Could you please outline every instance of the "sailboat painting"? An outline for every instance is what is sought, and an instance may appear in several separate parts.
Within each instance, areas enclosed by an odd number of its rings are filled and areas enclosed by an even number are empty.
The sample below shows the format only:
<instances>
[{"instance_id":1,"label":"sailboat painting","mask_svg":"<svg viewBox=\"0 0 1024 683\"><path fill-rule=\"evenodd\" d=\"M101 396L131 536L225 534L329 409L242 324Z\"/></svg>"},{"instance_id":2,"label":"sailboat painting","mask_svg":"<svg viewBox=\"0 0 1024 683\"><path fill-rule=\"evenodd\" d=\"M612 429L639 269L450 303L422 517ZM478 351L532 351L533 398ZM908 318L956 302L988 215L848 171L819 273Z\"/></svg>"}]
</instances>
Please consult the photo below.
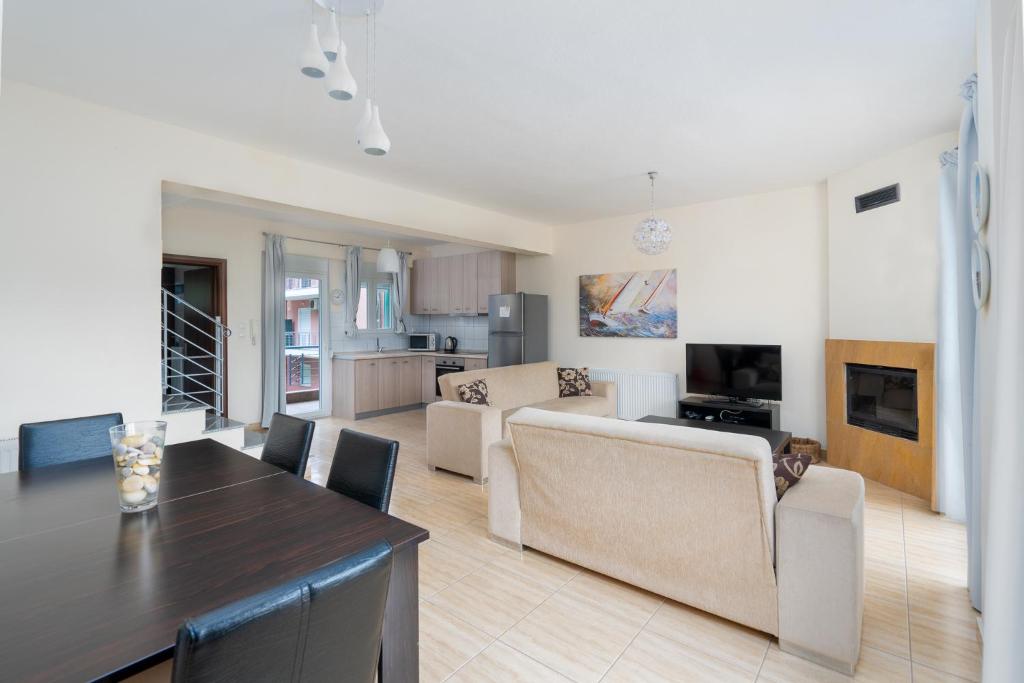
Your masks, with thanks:
<instances>
[{"instance_id":1,"label":"sailboat painting","mask_svg":"<svg viewBox=\"0 0 1024 683\"><path fill-rule=\"evenodd\" d=\"M590 275L580 275L579 280L579 296L580 336L670 338L677 338L676 269L666 270L643 271Z\"/></svg>"}]
</instances>

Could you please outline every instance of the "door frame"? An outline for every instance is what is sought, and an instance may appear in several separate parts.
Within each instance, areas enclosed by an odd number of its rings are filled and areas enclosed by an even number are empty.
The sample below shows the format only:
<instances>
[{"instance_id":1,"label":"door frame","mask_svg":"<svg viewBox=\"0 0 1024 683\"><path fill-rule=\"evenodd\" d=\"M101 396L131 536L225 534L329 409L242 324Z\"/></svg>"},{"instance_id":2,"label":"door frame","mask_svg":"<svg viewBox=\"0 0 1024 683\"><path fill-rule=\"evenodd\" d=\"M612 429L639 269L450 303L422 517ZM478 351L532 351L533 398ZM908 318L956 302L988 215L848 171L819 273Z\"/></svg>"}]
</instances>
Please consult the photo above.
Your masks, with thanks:
<instances>
[{"instance_id":1,"label":"door frame","mask_svg":"<svg viewBox=\"0 0 1024 683\"><path fill-rule=\"evenodd\" d=\"M320 359L319 394L320 408L316 411L294 415L303 419L318 419L332 415L333 395L330 349L330 319L331 315L329 298L330 294L330 259L326 257L286 254L285 259L284 277L303 277L320 281L319 306L319 349ZM287 414L287 405L283 408Z\"/></svg>"},{"instance_id":2,"label":"door frame","mask_svg":"<svg viewBox=\"0 0 1024 683\"><path fill-rule=\"evenodd\" d=\"M214 269L214 285L213 300L222 324L228 328L227 303L227 259L221 258L203 257L163 253L162 258L162 265L199 266L210 267ZM223 373L222 404L223 416L228 417L228 389L229 385L228 376L229 368L228 357L229 337L224 339L222 346L223 355L222 362Z\"/></svg>"}]
</instances>

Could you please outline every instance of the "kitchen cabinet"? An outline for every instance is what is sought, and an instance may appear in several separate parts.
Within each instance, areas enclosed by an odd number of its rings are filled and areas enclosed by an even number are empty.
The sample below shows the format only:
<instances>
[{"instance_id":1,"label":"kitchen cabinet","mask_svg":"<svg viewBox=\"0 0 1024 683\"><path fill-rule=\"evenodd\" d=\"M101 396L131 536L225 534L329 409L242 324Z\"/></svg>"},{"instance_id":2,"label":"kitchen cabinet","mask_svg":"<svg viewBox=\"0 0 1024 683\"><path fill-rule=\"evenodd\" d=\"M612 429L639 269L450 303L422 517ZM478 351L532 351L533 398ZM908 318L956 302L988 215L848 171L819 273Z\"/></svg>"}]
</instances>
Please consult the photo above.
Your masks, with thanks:
<instances>
[{"instance_id":1,"label":"kitchen cabinet","mask_svg":"<svg viewBox=\"0 0 1024 683\"><path fill-rule=\"evenodd\" d=\"M381 360L379 379L379 389L380 403L378 409L386 409L398 407L400 403L401 358L390 358Z\"/></svg>"},{"instance_id":2,"label":"kitchen cabinet","mask_svg":"<svg viewBox=\"0 0 1024 683\"><path fill-rule=\"evenodd\" d=\"M421 359L417 357L406 357L400 359L399 394L399 406L413 405L421 402L422 389L421 382Z\"/></svg>"},{"instance_id":3,"label":"kitchen cabinet","mask_svg":"<svg viewBox=\"0 0 1024 683\"><path fill-rule=\"evenodd\" d=\"M436 362L434 357L423 357L421 368L421 402L426 403L431 403L436 401Z\"/></svg>"},{"instance_id":4,"label":"kitchen cabinet","mask_svg":"<svg viewBox=\"0 0 1024 683\"><path fill-rule=\"evenodd\" d=\"M352 388L352 393L355 413L368 412L378 410L380 405L379 365L377 360L359 360L354 362L354 382Z\"/></svg>"},{"instance_id":5,"label":"kitchen cabinet","mask_svg":"<svg viewBox=\"0 0 1024 683\"><path fill-rule=\"evenodd\" d=\"M411 309L414 314L473 316L487 314L488 299L491 294L512 293L516 291L515 274L515 255L507 252L488 251L472 254L418 259L414 262L412 279Z\"/></svg>"},{"instance_id":6,"label":"kitchen cabinet","mask_svg":"<svg viewBox=\"0 0 1024 683\"><path fill-rule=\"evenodd\" d=\"M465 364L465 371L485 369L487 366L487 358L465 358L464 362Z\"/></svg>"}]
</instances>

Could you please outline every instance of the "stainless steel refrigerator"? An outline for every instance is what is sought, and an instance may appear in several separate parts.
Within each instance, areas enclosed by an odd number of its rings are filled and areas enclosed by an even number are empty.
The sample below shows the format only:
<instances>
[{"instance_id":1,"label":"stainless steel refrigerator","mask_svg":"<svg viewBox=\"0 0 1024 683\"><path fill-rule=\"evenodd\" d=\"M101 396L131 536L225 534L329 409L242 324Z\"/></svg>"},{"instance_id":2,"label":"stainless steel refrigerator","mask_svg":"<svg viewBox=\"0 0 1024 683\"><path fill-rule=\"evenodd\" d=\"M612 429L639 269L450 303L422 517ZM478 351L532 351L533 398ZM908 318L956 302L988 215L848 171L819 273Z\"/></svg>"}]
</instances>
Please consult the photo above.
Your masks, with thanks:
<instances>
[{"instance_id":1,"label":"stainless steel refrigerator","mask_svg":"<svg viewBox=\"0 0 1024 683\"><path fill-rule=\"evenodd\" d=\"M489 296L488 319L488 367L495 367L544 361L548 360L548 304L546 295L515 293Z\"/></svg>"}]
</instances>

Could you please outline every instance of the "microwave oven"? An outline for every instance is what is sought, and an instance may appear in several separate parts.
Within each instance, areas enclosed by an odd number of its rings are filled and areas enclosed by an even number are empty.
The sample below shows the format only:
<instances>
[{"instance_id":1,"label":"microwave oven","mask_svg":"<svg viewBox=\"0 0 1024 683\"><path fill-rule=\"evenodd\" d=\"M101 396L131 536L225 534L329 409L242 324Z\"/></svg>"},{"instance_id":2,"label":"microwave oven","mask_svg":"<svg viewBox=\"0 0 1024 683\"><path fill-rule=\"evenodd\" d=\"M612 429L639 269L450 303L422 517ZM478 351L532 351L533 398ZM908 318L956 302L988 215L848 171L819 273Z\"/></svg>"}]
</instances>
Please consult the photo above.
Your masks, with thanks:
<instances>
[{"instance_id":1,"label":"microwave oven","mask_svg":"<svg viewBox=\"0 0 1024 683\"><path fill-rule=\"evenodd\" d=\"M437 351L437 346L438 336L433 333L408 333L409 345L409 351Z\"/></svg>"}]
</instances>

